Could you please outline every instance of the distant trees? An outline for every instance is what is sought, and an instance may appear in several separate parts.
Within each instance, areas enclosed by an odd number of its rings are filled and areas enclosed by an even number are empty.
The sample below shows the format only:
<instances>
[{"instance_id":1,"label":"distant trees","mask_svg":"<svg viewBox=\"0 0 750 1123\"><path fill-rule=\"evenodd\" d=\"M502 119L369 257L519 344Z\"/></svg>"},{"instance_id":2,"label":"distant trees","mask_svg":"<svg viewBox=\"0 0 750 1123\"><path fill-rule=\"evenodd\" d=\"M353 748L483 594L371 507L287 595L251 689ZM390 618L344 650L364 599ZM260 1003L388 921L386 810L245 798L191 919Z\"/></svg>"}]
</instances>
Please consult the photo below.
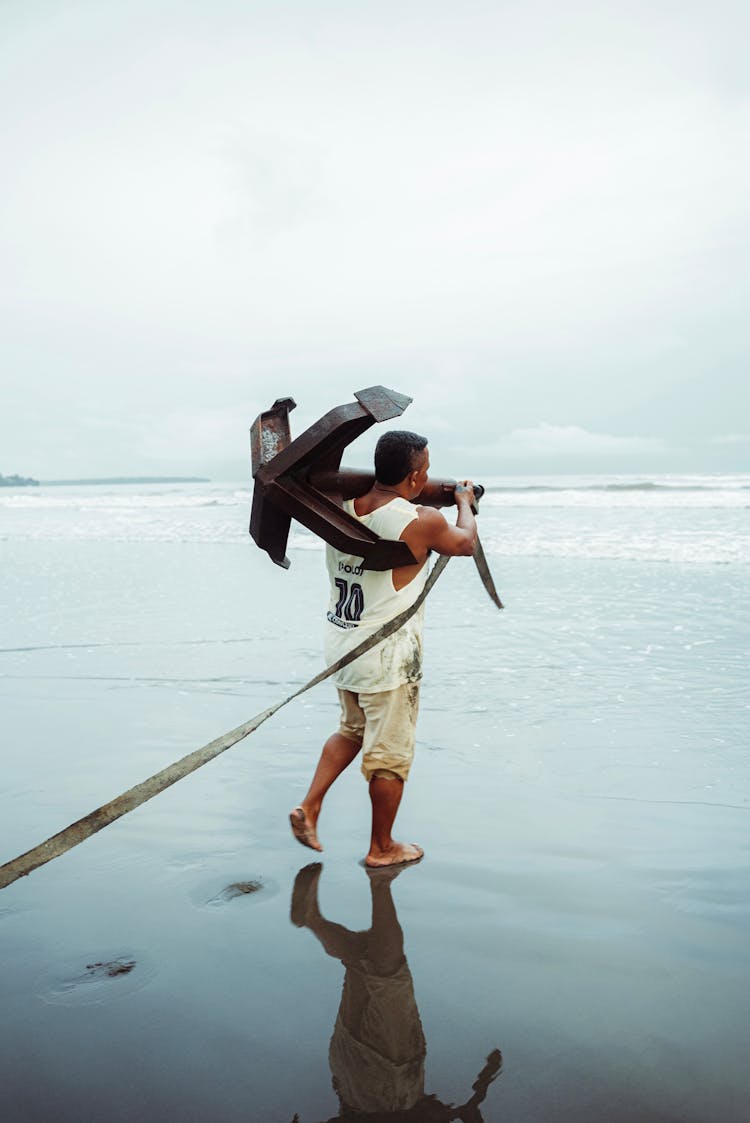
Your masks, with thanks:
<instances>
[{"instance_id":1,"label":"distant trees","mask_svg":"<svg viewBox=\"0 0 750 1123\"><path fill-rule=\"evenodd\" d=\"M18 475L4 476L0 473L0 487L38 486L39 482L37 479L24 477Z\"/></svg>"}]
</instances>

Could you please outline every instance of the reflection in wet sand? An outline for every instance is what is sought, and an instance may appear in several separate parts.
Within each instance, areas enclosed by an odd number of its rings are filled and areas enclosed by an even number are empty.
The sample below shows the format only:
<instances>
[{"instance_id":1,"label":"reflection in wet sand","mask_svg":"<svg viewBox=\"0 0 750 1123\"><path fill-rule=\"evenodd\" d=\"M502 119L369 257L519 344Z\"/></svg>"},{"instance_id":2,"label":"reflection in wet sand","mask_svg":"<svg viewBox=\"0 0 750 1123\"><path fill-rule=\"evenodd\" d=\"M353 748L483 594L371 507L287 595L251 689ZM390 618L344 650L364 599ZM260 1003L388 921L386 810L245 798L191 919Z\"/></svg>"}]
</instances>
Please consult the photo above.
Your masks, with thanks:
<instances>
[{"instance_id":1,"label":"reflection in wet sand","mask_svg":"<svg viewBox=\"0 0 750 1123\"><path fill-rule=\"evenodd\" d=\"M296 926L310 928L328 955L340 960L345 968L343 991L329 1050L329 1061L340 1108L337 1120L381 1120L386 1123L448 1123L452 1120L482 1123L480 1109L492 1081L500 1071L502 1060L499 1050L492 1051L472 1087L474 1094L461 1106L445 1104L424 1091L425 1040L413 988L413 981L403 949L403 937L391 893L391 883L405 867L387 867L368 871L372 902L372 918L370 930L356 933L321 916L318 900L318 884L323 866L315 862L299 871L292 894L291 919Z\"/></svg>"}]
</instances>

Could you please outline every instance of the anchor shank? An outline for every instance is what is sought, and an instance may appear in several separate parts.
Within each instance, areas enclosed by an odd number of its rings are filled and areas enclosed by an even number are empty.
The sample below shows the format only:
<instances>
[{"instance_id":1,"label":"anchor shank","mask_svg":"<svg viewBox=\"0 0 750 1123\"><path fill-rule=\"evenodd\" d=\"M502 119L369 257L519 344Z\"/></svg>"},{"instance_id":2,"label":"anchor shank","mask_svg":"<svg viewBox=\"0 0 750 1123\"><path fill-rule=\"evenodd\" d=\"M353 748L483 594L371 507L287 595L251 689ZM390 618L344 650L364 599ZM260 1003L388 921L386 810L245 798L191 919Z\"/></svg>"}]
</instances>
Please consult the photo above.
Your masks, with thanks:
<instances>
[{"instance_id":1,"label":"anchor shank","mask_svg":"<svg viewBox=\"0 0 750 1123\"><path fill-rule=\"evenodd\" d=\"M339 550L365 560L365 568L377 570L387 569L402 565L416 564L414 557L405 542L382 539L365 525L347 514L329 497L316 491L311 498L310 490L293 477L287 476L271 484L267 494L272 503Z\"/></svg>"}]
</instances>

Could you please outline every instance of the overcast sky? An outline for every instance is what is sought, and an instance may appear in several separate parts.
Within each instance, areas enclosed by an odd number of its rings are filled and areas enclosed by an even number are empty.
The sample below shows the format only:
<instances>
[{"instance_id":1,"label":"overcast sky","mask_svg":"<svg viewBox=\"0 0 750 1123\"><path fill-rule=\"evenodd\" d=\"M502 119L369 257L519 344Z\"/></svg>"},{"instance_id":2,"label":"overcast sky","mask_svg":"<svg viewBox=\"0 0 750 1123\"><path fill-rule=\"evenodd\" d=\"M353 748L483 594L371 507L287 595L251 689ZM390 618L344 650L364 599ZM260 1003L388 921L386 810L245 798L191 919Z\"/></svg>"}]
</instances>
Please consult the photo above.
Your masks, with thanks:
<instances>
[{"instance_id":1,"label":"overcast sky","mask_svg":"<svg viewBox=\"0 0 750 1123\"><path fill-rule=\"evenodd\" d=\"M750 5L719 0L478 3L471 0L4 0L0 6L0 119L3 169L0 190L0 472L53 477L136 474L195 474L230 479L248 476L248 425L279 396L294 396L293 433L364 386L381 383L415 398L402 423L430 436L433 466L442 474L750 470L748 203L750 196Z\"/></svg>"}]
</instances>

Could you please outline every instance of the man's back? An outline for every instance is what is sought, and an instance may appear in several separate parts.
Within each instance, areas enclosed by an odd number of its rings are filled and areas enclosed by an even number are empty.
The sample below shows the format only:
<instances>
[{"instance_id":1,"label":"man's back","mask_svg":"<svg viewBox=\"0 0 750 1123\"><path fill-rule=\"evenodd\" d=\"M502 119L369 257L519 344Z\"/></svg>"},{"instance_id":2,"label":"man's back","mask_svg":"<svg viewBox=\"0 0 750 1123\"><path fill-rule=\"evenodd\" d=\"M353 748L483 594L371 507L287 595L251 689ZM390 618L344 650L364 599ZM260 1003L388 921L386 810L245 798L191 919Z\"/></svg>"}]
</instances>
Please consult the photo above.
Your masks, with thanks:
<instances>
[{"instance_id":1,"label":"man's back","mask_svg":"<svg viewBox=\"0 0 750 1123\"><path fill-rule=\"evenodd\" d=\"M428 565L407 567L414 571L409 582L396 589L393 582L394 570L376 571L362 569L362 559L348 555L329 545L326 549L326 560L330 583L330 598L326 616L325 651L326 662L331 663L347 653L389 620L411 606L422 591L428 572ZM421 608L405 626L337 673L333 680L340 689L371 693L395 689L402 684L419 681L422 673L422 613ZM366 515L356 516L380 537L398 539L406 527L418 518L416 508L401 497L393 497L387 502L379 505ZM356 515L356 507L349 501L344 507Z\"/></svg>"}]
</instances>

